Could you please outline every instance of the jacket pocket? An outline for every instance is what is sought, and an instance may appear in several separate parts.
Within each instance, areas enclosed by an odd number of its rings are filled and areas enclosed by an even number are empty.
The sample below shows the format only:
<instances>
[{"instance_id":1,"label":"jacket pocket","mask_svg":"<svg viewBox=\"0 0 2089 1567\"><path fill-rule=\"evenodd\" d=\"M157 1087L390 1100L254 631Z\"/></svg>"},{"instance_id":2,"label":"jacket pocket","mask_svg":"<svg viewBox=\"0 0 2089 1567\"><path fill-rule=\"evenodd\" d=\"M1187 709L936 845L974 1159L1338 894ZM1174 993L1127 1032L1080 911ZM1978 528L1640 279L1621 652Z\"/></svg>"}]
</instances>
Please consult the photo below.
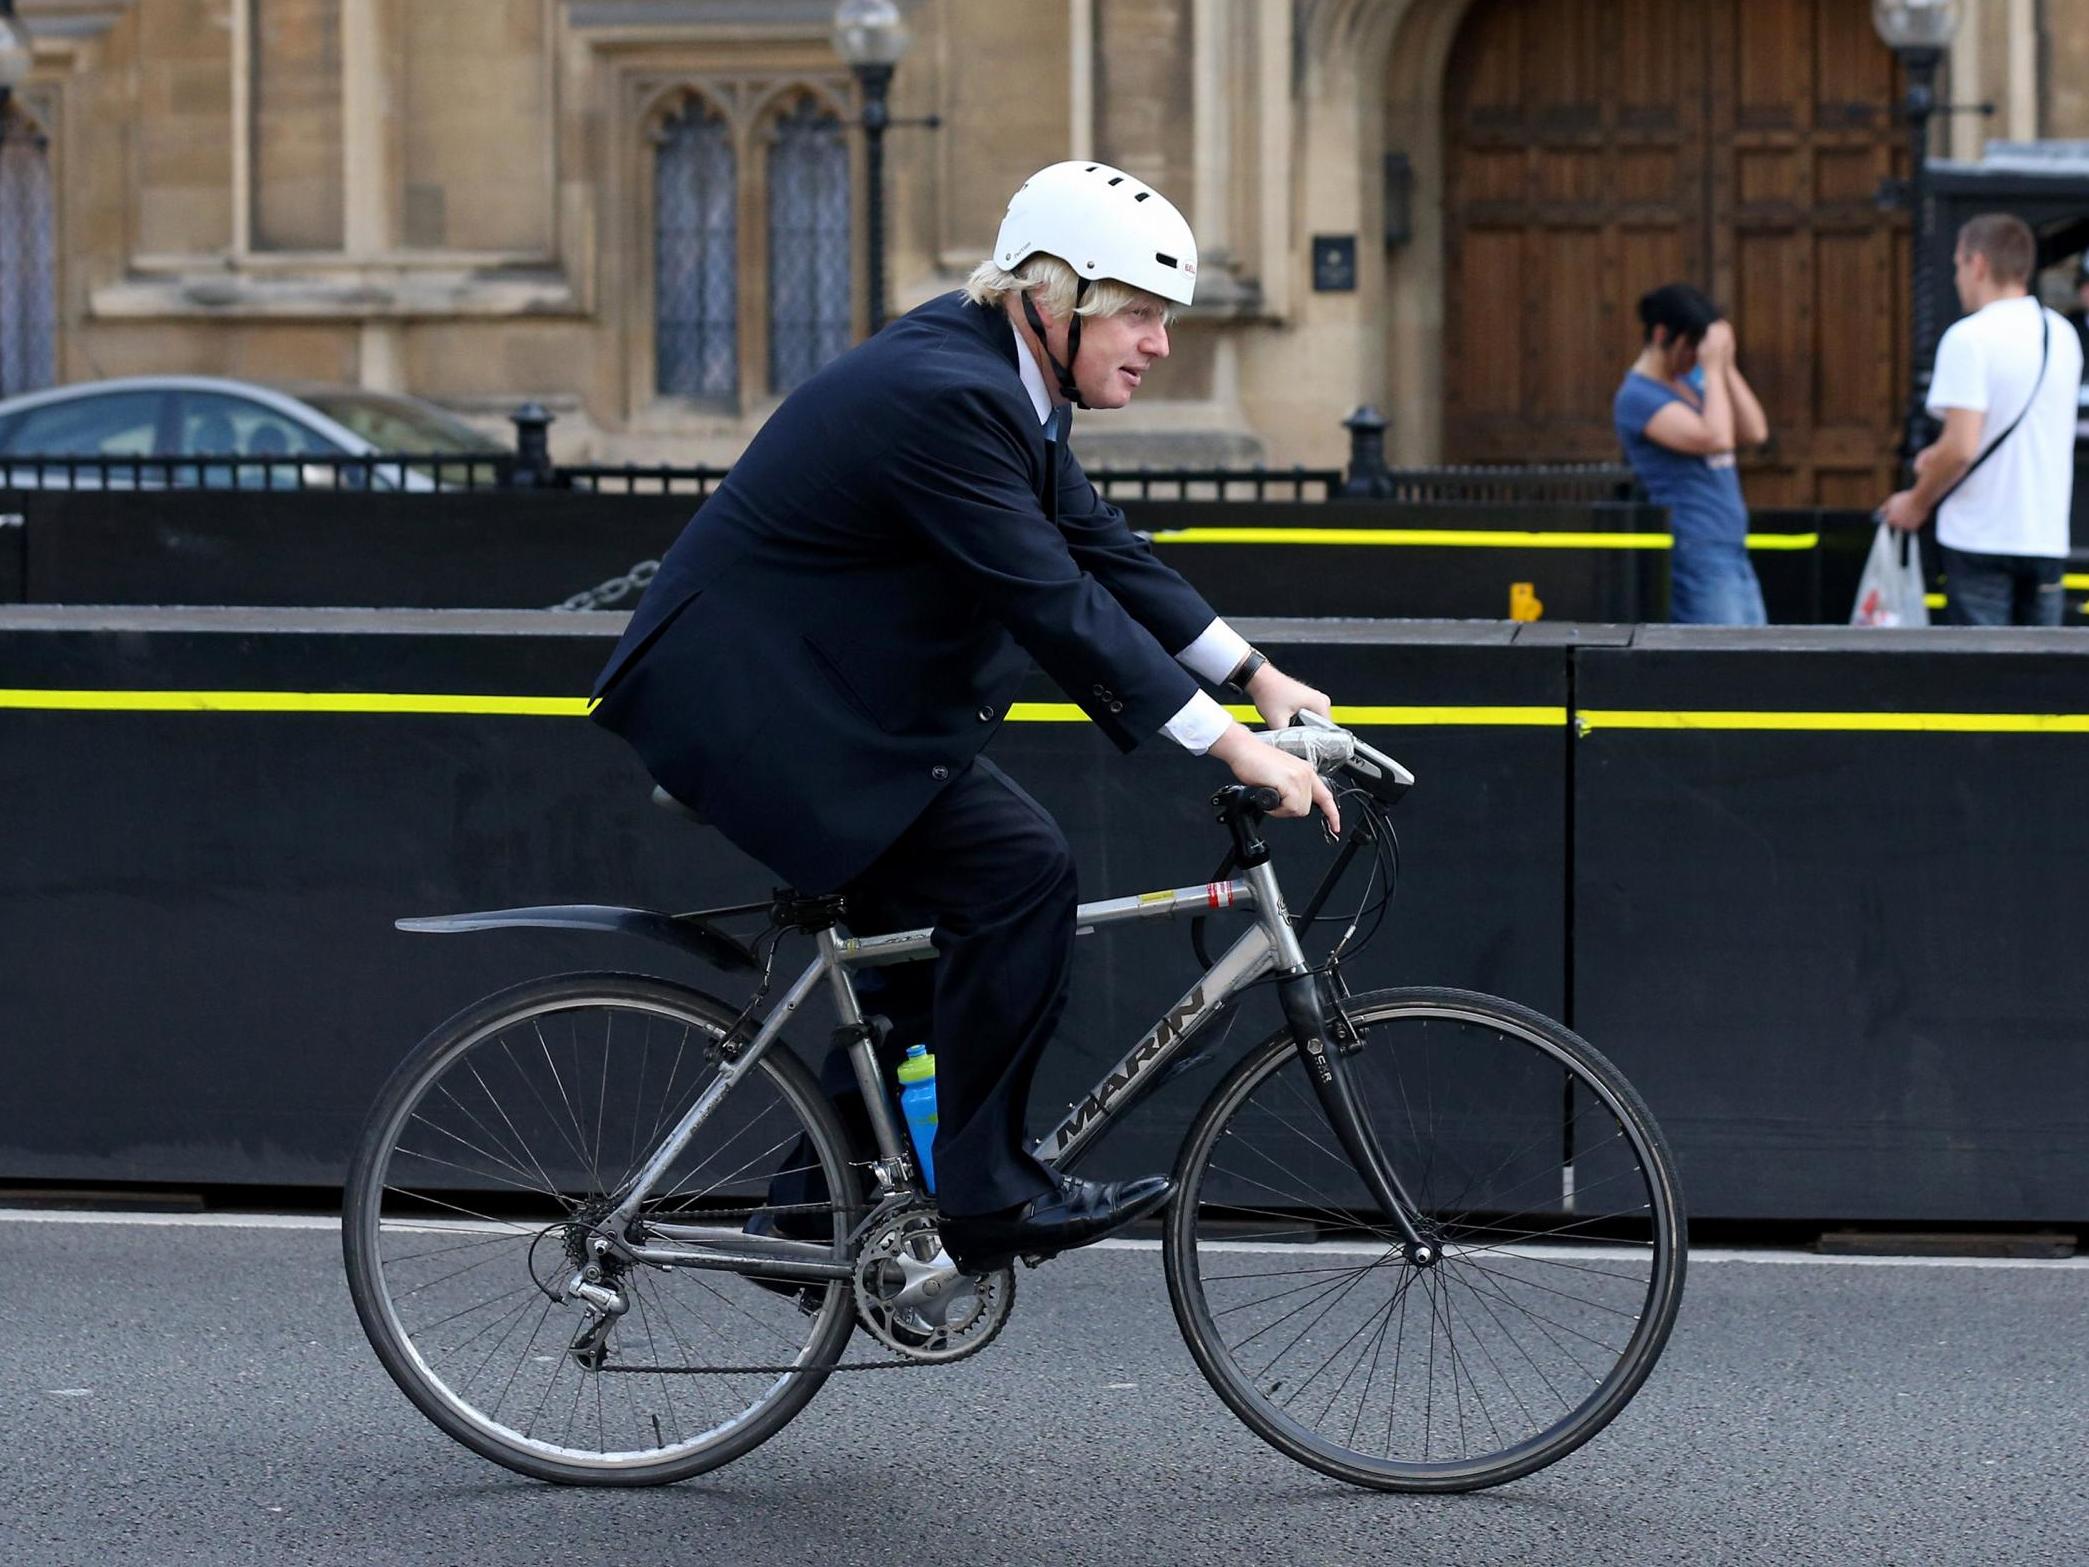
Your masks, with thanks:
<instances>
[{"instance_id":1,"label":"jacket pocket","mask_svg":"<svg viewBox=\"0 0 2089 1567\"><path fill-rule=\"evenodd\" d=\"M879 689L882 683L865 677L870 672L861 655L851 656L824 644L808 633L801 636L808 654L840 698L861 717L889 733L900 733L909 714L892 701L890 693Z\"/></svg>"}]
</instances>

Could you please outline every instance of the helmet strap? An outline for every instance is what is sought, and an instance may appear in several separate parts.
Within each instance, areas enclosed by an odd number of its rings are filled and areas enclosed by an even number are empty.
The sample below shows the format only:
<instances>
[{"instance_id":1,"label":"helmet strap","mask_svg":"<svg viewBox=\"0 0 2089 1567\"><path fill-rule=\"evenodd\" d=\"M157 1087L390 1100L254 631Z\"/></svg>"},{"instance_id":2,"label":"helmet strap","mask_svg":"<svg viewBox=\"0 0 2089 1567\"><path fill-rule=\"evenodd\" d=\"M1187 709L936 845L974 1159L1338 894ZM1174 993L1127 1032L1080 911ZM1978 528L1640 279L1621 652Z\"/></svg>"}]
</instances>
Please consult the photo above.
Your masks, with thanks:
<instances>
[{"instance_id":1,"label":"helmet strap","mask_svg":"<svg viewBox=\"0 0 2089 1567\"><path fill-rule=\"evenodd\" d=\"M1077 310L1091 283L1090 279L1078 278L1074 312L1069 314L1067 334L1068 357L1064 365L1051 352L1045 326L1028 291L1024 291L1021 296L1026 319L1038 340L1040 348L1057 378L1059 394L1066 401L1083 409L1090 407L1081 397L1072 369L1078 354L1083 319Z\"/></svg>"}]
</instances>

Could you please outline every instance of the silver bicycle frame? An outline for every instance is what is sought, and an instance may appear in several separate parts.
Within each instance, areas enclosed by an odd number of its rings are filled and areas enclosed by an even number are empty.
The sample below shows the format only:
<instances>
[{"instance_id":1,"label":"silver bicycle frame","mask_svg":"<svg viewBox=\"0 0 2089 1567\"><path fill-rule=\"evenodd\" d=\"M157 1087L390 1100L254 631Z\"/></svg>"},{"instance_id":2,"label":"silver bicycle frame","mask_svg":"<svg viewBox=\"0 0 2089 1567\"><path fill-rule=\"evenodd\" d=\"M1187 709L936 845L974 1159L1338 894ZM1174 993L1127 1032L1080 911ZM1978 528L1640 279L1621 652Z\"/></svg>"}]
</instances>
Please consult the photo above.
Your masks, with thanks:
<instances>
[{"instance_id":1,"label":"silver bicycle frame","mask_svg":"<svg viewBox=\"0 0 2089 1567\"><path fill-rule=\"evenodd\" d=\"M1079 905L1076 935L1120 924L1237 909L1254 913L1255 921L1038 1145L1036 1155L1047 1164L1067 1167L1107 1129L1120 1107L1243 987L1271 972L1299 973L1307 966L1272 867L1266 861L1231 881L1152 892ZM683 1116L602 1227L603 1234L624 1234L646 1197L733 1086L752 1070L823 979L829 981L837 1014L844 1025L861 1024L863 1016L850 976L854 970L933 958L931 929L845 939L830 929L815 933L816 953L748 1044L721 1066L718 1076ZM807 1282L849 1278L852 1270L828 1244L749 1235L735 1227L654 1222L646 1227L670 1245L624 1247L633 1260L652 1264L743 1271ZM850 1054L881 1157L874 1169L882 1194L915 1181L917 1173L871 1041L859 1037Z\"/></svg>"}]
</instances>

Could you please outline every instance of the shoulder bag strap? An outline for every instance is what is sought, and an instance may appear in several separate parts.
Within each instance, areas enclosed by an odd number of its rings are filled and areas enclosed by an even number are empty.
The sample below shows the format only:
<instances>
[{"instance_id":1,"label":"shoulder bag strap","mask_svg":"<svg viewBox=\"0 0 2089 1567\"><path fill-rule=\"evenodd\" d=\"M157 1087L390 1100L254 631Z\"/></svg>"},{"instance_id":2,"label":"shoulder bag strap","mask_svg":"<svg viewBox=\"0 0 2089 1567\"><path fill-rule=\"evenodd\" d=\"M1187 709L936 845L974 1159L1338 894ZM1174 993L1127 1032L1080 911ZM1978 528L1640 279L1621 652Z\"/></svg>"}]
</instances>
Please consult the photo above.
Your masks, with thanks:
<instances>
[{"instance_id":1,"label":"shoulder bag strap","mask_svg":"<svg viewBox=\"0 0 2089 1567\"><path fill-rule=\"evenodd\" d=\"M2035 403L2049 361L2051 338L2050 314L2041 303L2042 349L2039 371L2026 404L2009 426L1972 461L1965 470L1938 498L1931 509L1933 515L1940 511L1945 500L1955 493L2014 432Z\"/></svg>"}]
</instances>

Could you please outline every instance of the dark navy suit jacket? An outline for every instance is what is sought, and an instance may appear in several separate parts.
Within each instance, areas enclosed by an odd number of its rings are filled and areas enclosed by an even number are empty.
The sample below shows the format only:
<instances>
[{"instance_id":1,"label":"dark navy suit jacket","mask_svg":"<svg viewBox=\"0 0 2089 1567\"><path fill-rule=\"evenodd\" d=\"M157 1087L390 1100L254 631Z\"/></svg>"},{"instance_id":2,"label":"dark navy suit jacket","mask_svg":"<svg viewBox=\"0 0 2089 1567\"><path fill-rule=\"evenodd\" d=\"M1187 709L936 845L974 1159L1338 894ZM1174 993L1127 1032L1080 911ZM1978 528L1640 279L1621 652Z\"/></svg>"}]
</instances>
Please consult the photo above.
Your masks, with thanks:
<instances>
[{"instance_id":1,"label":"dark navy suit jacket","mask_svg":"<svg viewBox=\"0 0 2089 1567\"><path fill-rule=\"evenodd\" d=\"M833 891L870 865L993 736L1033 659L1122 750L1158 733L1199 688L1173 657L1207 627L1214 612L1095 492L1069 453L1059 455L1056 518L1043 505L1049 445L1017 370L1018 342L1005 316L951 295L931 301L827 365L785 399L667 554L596 686L596 719L634 744L657 781L804 892Z\"/></svg>"}]
</instances>

